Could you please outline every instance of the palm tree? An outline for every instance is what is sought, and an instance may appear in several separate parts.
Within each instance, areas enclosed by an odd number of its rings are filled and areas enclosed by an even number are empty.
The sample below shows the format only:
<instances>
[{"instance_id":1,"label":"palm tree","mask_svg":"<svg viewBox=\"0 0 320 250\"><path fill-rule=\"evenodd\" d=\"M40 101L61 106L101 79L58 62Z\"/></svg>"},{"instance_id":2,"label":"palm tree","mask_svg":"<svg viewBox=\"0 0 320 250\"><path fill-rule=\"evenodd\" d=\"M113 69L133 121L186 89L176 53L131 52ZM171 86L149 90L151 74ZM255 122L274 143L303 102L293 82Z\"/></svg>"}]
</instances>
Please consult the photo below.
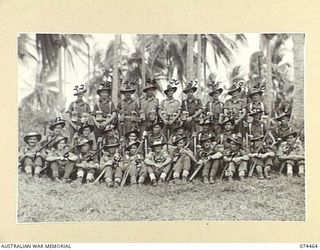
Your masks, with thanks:
<instances>
[{"instance_id":1,"label":"palm tree","mask_svg":"<svg viewBox=\"0 0 320 250\"><path fill-rule=\"evenodd\" d=\"M118 34L116 34L115 37L113 51L113 72L112 91L112 99L114 103L118 103L119 81L119 74L118 70L119 66L119 50L121 42L121 36Z\"/></svg>"},{"instance_id":2,"label":"palm tree","mask_svg":"<svg viewBox=\"0 0 320 250\"><path fill-rule=\"evenodd\" d=\"M298 128L302 128L304 124L304 51L305 35L303 34L293 34L292 36L293 40L294 48L293 46L294 56L294 88L293 109L294 123Z\"/></svg>"}]
</instances>

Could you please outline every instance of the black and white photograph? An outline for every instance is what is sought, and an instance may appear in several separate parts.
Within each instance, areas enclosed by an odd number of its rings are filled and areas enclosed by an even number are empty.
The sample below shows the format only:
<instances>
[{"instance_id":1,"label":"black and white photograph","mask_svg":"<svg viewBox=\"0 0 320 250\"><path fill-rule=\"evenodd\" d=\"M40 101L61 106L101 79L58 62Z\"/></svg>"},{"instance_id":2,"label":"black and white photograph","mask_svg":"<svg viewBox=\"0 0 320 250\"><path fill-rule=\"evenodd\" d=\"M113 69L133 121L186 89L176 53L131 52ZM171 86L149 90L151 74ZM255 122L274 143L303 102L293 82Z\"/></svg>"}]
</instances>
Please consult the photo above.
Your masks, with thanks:
<instances>
[{"instance_id":1,"label":"black and white photograph","mask_svg":"<svg viewBox=\"0 0 320 250\"><path fill-rule=\"evenodd\" d=\"M217 33L213 32L204 34L182 34L45 33L17 33L18 120L17 177L17 223L48 223L157 221L306 221L306 184L308 172L305 162L305 64L305 33Z\"/></svg>"}]
</instances>

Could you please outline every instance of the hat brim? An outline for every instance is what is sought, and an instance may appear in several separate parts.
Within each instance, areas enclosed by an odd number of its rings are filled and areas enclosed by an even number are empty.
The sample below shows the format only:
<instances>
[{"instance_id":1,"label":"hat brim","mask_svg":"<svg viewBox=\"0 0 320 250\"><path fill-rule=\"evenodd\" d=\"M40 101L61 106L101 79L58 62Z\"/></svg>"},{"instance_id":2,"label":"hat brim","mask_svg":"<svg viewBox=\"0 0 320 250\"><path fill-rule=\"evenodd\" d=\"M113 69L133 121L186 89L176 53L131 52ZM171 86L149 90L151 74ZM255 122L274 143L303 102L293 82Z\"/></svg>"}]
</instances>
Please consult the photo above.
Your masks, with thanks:
<instances>
[{"instance_id":1,"label":"hat brim","mask_svg":"<svg viewBox=\"0 0 320 250\"><path fill-rule=\"evenodd\" d=\"M163 146L167 144L165 143L160 143L158 144L153 144L149 146L152 148L159 146Z\"/></svg>"},{"instance_id":2,"label":"hat brim","mask_svg":"<svg viewBox=\"0 0 320 250\"><path fill-rule=\"evenodd\" d=\"M221 126L223 126L228 122L230 122L232 126L233 124L234 126L235 121L233 119L229 119L224 121L221 123Z\"/></svg>"},{"instance_id":3,"label":"hat brim","mask_svg":"<svg viewBox=\"0 0 320 250\"><path fill-rule=\"evenodd\" d=\"M261 110L257 111L249 113L248 112L248 116L253 116L257 114L261 114L264 112Z\"/></svg>"},{"instance_id":4,"label":"hat brim","mask_svg":"<svg viewBox=\"0 0 320 250\"><path fill-rule=\"evenodd\" d=\"M193 90L193 92L196 92L197 91L197 87L188 87L190 88L186 88L182 91L185 93L186 93L191 90Z\"/></svg>"},{"instance_id":5,"label":"hat brim","mask_svg":"<svg viewBox=\"0 0 320 250\"><path fill-rule=\"evenodd\" d=\"M103 131L103 132L107 132L112 130L116 127L112 126L106 126Z\"/></svg>"},{"instance_id":6,"label":"hat brim","mask_svg":"<svg viewBox=\"0 0 320 250\"><path fill-rule=\"evenodd\" d=\"M146 91L151 89L154 90L158 89L154 86L148 86L144 88L143 91L144 93L148 92Z\"/></svg>"},{"instance_id":7,"label":"hat brim","mask_svg":"<svg viewBox=\"0 0 320 250\"><path fill-rule=\"evenodd\" d=\"M243 144L233 139L228 137L227 140L228 143L232 142L231 141L235 143L240 146Z\"/></svg>"},{"instance_id":8,"label":"hat brim","mask_svg":"<svg viewBox=\"0 0 320 250\"><path fill-rule=\"evenodd\" d=\"M60 124L61 124L63 129L65 126L65 122L64 121L60 121L55 123L51 125L50 126L49 128L52 132L54 129L54 127Z\"/></svg>"},{"instance_id":9,"label":"hat brim","mask_svg":"<svg viewBox=\"0 0 320 250\"><path fill-rule=\"evenodd\" d=\"M168 89L164 90L164 92L166 95L169 90L174 90L175 93L177 91L177 87L169 87L171 88L166 88Z\"/></svg>"},{"instance_id":10,"label":"hat brim","mask_svg":"<svg viewBox=\"0 0 320 250\"><path fill-rule=\"evenodd\" d=\"M110 148L114 147L118 147L121 145L118 143L112 143L114 144L109 144L104 146L103 148Z\"/></svg>"},{"instance_id":11,"label":"hat brim","mask_svg":"<svg viewBox=\"0 0 320 250\"><path fill-rule=\"evenodd\" d=\"M239 86L237 88L228 90L227 94L230 94L237 91L243 87Z\"/></svg>"},{"instance_id":12,"label":"hat brim","mask_svg":"<svg viewBox=\"0 0 320 250\"><path fill-rule=\"evenodd\" d=\"M89 143L91 147L93 144L93 140L88 140L87 142L83 143L77 145L76 147L80 147L88 143Z\"/></svg>"},{"instance_id":13,"label":"hat brim","mask_svg":"<svg viewBox=\"0 0 320 250\"><path fill-rule=\"evenodd\" d=\"M37 134L33 135L26 135L24 138L25 143L28 143L28 139L31 137L37 137L38 143L40 141L42 137L41 134Z\"/></svg>"},{"instance_id":14,"label":"hat brim","mask_svg":"<svg viewBox=\"0 0 320 250\"><path fill-rule=\"evenodd\" d=\"M128 132L125 134L125 137L130 137L128 136L132 133L136 134L137 138L138 137L140 136L140 132L137 130L133 130Z\"/></svg>"},{"instance_id":15,"label":"hat brim","mask_svg":"<svg viewBox=\"0 0 320 250\"><path fill-rule=\"evenodd\" d=\"M260 90L259 91L255 91L248 94L247 96L250 97L256 94L262 95L263 92Z\"/></svg>"},{"instance_id":16,"label":"hat brim","mask_svg":"<svg viewBox=\"0 0 320 250\"><path fill-rule=\"evenodd\" d=\"M292 136L297 137L297 132L292 132L282 137L282 140L286 141L287 140L289 136L294 135Z\"/></svg>"},{"instance_id":17,"label":"hat brim","mask_svg":"<svg viewBox=\"0 0 320 250\"><path fill-rule=\"evenodd\" d=\"M148 128L149 131L152 130L154 126L159 125L160 125L161 129L162 128L164 127L164 123L162 122L157 122L157 123L150 125Z\"/></svg>"},{"instance_id":18,"label":"hat brim","mask_svg":"<svg viewBox=\"0 0 320 250\"><path fill-rule=\"evenodd\" d=\"M263 136L258 136L260 137L253 138L249 141L253 142L259 140L261 140L265 137Z\"/></svg>"},{"instance_id":19,"label":"hat brim","mask_svg":"<svg viewBox=\"0 0 320 250\"><path fill-rule=\"evenodd\" d=\"M224 89L220 88L218 89L217 89L213 91L212 91L208 94L211 96L213 96L214 93L219 92L220 95L223 91L223 90Z\"/></svg>"},{"instance_id":20,"label":"hat brim","mask_svg":"<svg viewBox=\"0 0 320 250\"><path fill-rule=\"evenodd\" d=\"M84 129L88 127L90 128L91 132L93 132L94 128L94 126L92 125L87 125L83 127L82 127L77 131L81 134L82 134Z\"/></svg>"},{"instance_id":21,"label":"hat brim","mask_svg":"<svg viewBox=\"0 0 320 250\"><path fill-rule=\"evenodd\" d=\"M134 144L129 145L125 148L126 150L130 149L133 145L136 145L138 148L140 146L140 142L136 141L138 142L132 143Z\"/></svg>"},{"instance_id":22,"label":"hat brim","mask_svg":"<svg viewBox=\"0 0 320 250\"><path fill-rule=\"evenodd\" d=\"M184 140L188 137L184 136L182 137L181 137L178 139L172 142L173 145L176 145L179 141Z\"/></svg>"},{"instance_id":23,"label":"hat brim","mask_svg":"<svg viewBox=\"0 0 320 250\"><path fill-rule=\"evenodd\" d=\"M288 114L284 114L282 115L275 118L275 119L279 121L280 120L285 117L289 117L292 115Z\"/></svg>"},{"instance_id":24,"label":"hat brim","mask_svg":"<svg viewBox=\"0 0 320 250\"><path fill-rule=\"evenodd\" d=\"M78 91L72 95L77 96L79 95L87 92L87 90L80 90L82 91Z\"/></svg>"},{"instance_id":25,"label":"hat brim","mask_svg":"<svg viewBox=\"0 0 320 250\"><path fill-rule=\"evenodd\" d=\"M56 141L56 142L52 145L55 149L57 145L60 141L64 140L66 144L68 140L68 139L69 138L66 137L62 138Z\"/></svg>"},{"instance_id":26,"label":"hat brim","mask_svg":"<svg viewBox=\"0 0 320 250\"><path fill-rule=\"evenodd\" d=\"M111 92L111 89L99 89L98 88L97 93L99 96L101 92L105 91L109 93Z\"/></svg>"},{"instance_id":27,"label":"hat brim","mask_svg":"<svg viewBox=\"0 0 320 250\"><path fill-rule=\"evenodd\" d=\"M131 94L135 93L136 90L134 89L122 89L121 88L120 93L133 93Z\"/></svg>"},{"instance_id":28,"label":"hat brim","mask_svg":"<svg viewBox=\"0 0 320 250\"><path fill-rule=\"evenodd\" d=\"M211 141L216 137L214 136L210 136L208 137L200 138L199 142L200 140L200 143L202 143L209 140Z\"/></svg>"}]
</instances>

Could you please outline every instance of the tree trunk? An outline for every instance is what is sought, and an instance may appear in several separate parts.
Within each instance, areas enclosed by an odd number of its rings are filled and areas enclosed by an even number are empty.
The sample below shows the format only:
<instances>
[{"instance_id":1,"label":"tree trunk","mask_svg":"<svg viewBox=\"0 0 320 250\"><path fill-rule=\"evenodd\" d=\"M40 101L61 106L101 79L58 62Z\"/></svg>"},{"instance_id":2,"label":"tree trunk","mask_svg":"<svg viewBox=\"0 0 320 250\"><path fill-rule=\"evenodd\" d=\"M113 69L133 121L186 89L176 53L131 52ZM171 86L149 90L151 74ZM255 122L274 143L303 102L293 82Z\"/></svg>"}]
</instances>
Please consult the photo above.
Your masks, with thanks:
<instances>
[{"instance_id":1,"label":"tree trunk","mask_svg":"<svg viewBox=\"0 0 320 250\"><path fill-rule=\"evenodd\" d=\"M273 106L274 100L273 90L272 73L272 41L270 40L269 39L266 48L266 64L267 66L266 71L266 75L264 78L266 82L266 89L264 95L264 102L266 106L265 109L270 112L271 117L275 116L274 115L274 110Z\"/></svg>"},{"instance_id":2,"label":"tree trunk","mask_svg":"<svg viewBox=\"0 0 320 250\"><path fill-rule=\"evenodd\" d=\"M202 71L201 58L202 51L201 40L201 34L198 34L197 37L198 52L197 61L197 74L198 86L199 84L199 87L202 82L202 73L201 75Z\"/></svg>"},{"instance_id":3,"label":"tree trunk","mask_svg":"<svg viewBox=\"0 0 320 250\"><path fill-rule=\"evenodd\" d=\"M193 55L194 39L194 35L188 34L187 37L187 81L189 82L194 79L193 68Z\"/></svg>"},{"instance_id":4,"label":"tree trunk","mask_svg":"<svg viewBox=\"0 0 320 250\"><path fill-rule=\"evenodd\" d=\"M62 47L59 47L58 50L58 64L57 62L58 70L58 77L59 93L59 101L58 99L59 107L59 111L62 111L64 109L63 104L63 97L62 80Z\"/></svg>"},{"instance_id":5,"label":"tree trunk","mask_svg":"<svg viewBox=\"0 0 320 250\"><path fill-rule=\"evenodd\" d=\"M145 54L145 35L141 35L141 64L142 62L141 66L141 70L142 84L143 88L146 84L146 71Z\"/></svg>"},{"instance_id":6,"label":"tree trunk","mask_svg":"<svg viewBox=\"0 0 320 250\"><path fill-rule=\"evenodd\" d=\"M113 58L113 71L112 96L112 101L116 104L118 103L118 99L119 79L119 73L118 69L119 63L119 53L120 39L120 35L116 33L115 38L114 46L113 51L114 49Z\"/></svg>"},{"instance_id":7,"label":"tree trunk","mask_svg":"<svg viewBox=\"0 0 320 250\"><path fill-rule=\"evenodd\" d=\"M293 34L292 36L294 45L293 49L294 63L294 82L293 103L293 123L295 127L301 129L304 124L304 38L304 34Z\"/></svg>"}]
</instances>

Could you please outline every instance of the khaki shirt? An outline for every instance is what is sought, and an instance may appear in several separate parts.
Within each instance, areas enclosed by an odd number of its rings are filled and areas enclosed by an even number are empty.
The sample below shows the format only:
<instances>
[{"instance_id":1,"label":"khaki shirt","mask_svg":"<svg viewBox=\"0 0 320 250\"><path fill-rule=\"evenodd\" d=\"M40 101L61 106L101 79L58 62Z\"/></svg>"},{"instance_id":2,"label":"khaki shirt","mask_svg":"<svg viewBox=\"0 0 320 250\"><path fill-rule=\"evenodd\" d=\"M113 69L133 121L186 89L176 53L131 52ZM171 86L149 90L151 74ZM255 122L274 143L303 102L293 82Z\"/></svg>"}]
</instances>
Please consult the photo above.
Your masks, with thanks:
<instances>
[{"instance_id":1,"label":"khaki shirt","mask_svg":"<svg viewBox=\"0 0 320 250\"><path fill-rule=\"evenodd\" d=\"M96 111L102 111L103 113L103 117L107 118L108 114L111 114L117 111L116 110L114 103L110 100L105 102L100 99L99 100L95 105L93 110L94 114Z\"/></svg>"},{"instance_id":2,"label":"khaki shirt","mask_svg":"<svg viewBox=\"0 0 320 250\"><path fill-rule=\"evenodd\" d=\"M202 109L202 103L200 99L197 99L193 97L194 98L188 99L183 100L182 105L182 111L186 111L189 112L189 116L191 116L195 114L195 113L201 109Z\"/></svg>"},{"instance_id":3,"label":"khaki shirt","mask_svg":"<svg viewBox=\"0 0 320 250\"><path fill-rule=\"evenodd\" d=\"M155 97L154 96L150 98L144 97L140 100L140 108L144 113L145 111L146 118L150 112L150 110L153 110L158 111L159 105L159 100Z\"/></svg>"},{"instance_id":4,"label":"khaki shirt","mask_svg":"<svg viewBox=\"0 0 320 250\"><path fill-rule=\"evenodd\" d=\"M132 115L132 111L136 112L137 117L138 116L139 108L139 106L137 102L136 102L132 99L126 100L128 99L122 99L119 103L118 102L117 109L120 113L121 110L123 112L125 116L130 116Z\"/></svg>"},{"instance_id":5,"label":"khaki shirt","mask_svg":"<svg viewBox=\"0 0 320 250\"><path fill-rule=\"evenodd\" d=\"M78 116L81 117L82 115L82 113L91 113L91 110L89 104L83 101L84 100L79 101L78 100L71 102L69 106L68 111L70 114L72 111L76 111L78 112Z\"/></svg>"},{"instance_id":6,"label":"khaki shirt","mask_svg":"<svg viewBox=\"0 0 320 250\"><path fill-rule=\"evenodd\" d=\"M218 100L214 101L208 101L205 108L205 113L210 112L212 113L215 120L217 120L219 119L219 115L223 112L223 103Z\"/></svg>"},{"instance_id":7,"label":"khaki shirt","mask_svg":"<svg viewBox=\"0 0 320 250\"><path fill-rule=\"evenodd\" d=\"M226 101L224 105L224 111L226 115L230 115L235 118L238 119L241 115L243 109L247 109L246 108L247 103L245 99L238 99L236 102L234 99L230 99Z\"/></svg>"}]
</instances>

